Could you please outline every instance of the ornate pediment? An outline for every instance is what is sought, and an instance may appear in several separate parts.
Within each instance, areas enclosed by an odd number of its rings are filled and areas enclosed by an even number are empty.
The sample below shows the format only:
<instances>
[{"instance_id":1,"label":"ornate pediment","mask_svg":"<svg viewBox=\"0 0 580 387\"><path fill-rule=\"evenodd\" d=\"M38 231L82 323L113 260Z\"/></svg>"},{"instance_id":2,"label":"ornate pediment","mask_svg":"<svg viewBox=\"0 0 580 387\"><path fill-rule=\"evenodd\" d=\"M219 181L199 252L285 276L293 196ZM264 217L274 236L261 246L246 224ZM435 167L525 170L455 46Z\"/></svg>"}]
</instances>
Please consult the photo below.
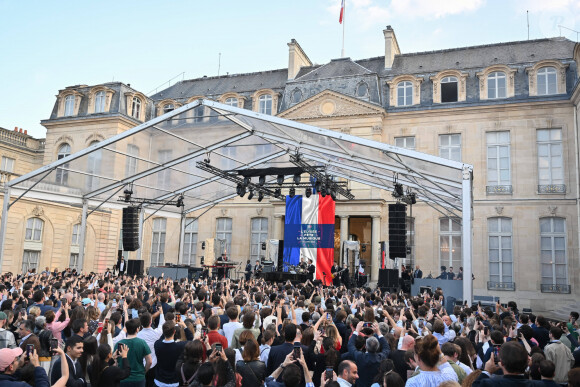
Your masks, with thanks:
<instances>
[{"instance_id":1,"label":"ornate pediment","mask_svg":"<svg viewBox=\"0 0 580 387\"><path fill-rule=\"evenodd\" d=\"M367 102L332 91L326 90L307 99L278 114L279 117L292 120L299 120L325 118L355 116L374 116L378 115L383 116L387 113L381 106Z\"/></svg>"}]
</instances>

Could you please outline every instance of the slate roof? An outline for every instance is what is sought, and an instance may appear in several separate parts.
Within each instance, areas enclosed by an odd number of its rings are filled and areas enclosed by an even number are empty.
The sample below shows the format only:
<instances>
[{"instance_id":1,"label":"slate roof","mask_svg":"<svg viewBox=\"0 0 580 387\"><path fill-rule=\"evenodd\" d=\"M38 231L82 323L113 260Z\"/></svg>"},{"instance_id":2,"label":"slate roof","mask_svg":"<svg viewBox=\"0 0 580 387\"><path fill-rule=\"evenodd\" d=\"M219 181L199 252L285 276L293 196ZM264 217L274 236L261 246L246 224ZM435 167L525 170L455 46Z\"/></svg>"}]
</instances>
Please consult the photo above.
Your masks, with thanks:
<instances>
[{"instance_id":1,"label":"slate roof","mask_svg":"<svg viewBox=\"0 0 580 387\"><path fill-rule=\"evenodd\" d=\"M230 92L242 93L245 92L252 92L262 89L268 89L281 90L285 87L288 75L288 69L275 70L258 72L210 77L205 77L182 81L149 97L156 101L171 98L176 100L187 99L193 96L204 96L221 95Z\"/></svg>"},{"instance_id":2,"label":"slate roof","mask_svg":"<svg viewBox=\"0 0 580 387\"><path fill-rule=\"evenodd\" d=\"M330 62L315 69L303 75L300 75L295 78L295 81L307 81L332 78L343 76L352 76L373 74L370 70L360 65L348 58L342 58L338 59L334 59Z\"/></svg>"}]
</instances>

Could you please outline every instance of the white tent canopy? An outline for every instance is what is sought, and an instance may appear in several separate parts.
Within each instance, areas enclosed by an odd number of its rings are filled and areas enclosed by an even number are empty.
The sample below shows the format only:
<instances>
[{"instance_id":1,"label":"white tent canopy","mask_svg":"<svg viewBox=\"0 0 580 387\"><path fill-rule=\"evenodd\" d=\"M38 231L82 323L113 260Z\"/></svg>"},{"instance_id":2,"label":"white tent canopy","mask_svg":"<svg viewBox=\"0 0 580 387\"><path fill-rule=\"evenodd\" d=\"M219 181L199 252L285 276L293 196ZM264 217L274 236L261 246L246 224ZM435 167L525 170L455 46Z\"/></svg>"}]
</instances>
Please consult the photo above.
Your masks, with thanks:
<instances>
[{"instance_id":1,"label":"white tent canopy","mask_svg":"<svg viewBox=\"0 0 580 387\"><path fill-rule=\"evenodd\" d=\"M395 173L399 183L415 192L418 198L446 216L462 217L464 278L471 278L472 165L462 163L350 135L315 127L206 100L197 100L13 180L6 183L0 237L0 254L3 254L6 225L9 207L24 196L84 205L81 228L85 229L88 207L121 208L118 198L127 187L131 186L135 197L159 200L174 200L183 195L184 208L166 205L161 210L176 217L211 206L236 196L236 184L198 168L196 163L205 160L222 170L238 170L251 168L294 167L289 155L298 153L307 164L325 166L327 173L340 180L346 180L392 191ZM471 281L464 281L464 299L472 298Z\"/></svg>"}]
</instances>

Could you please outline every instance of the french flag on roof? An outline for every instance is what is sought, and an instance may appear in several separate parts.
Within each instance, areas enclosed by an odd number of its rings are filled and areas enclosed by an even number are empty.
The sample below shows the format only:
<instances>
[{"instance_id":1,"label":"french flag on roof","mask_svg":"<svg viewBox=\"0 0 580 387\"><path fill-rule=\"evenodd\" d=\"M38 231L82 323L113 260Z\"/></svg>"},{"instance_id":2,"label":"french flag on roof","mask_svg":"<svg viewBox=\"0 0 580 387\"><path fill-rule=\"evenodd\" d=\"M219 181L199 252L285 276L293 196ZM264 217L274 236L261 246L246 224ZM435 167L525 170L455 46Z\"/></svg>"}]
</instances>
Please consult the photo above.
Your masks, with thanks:
<instances>
[{"instance_id":1,"label":"french flag on roof","mask_svg":"<svg viewBox=\"0 0 580 387\"><path fill-rule=\"evenodd\" d=\"M341 5L339 20L339 23L342 24L343 20L345 5L345 0L342 0Z\"/></svg>"}]
</instances>

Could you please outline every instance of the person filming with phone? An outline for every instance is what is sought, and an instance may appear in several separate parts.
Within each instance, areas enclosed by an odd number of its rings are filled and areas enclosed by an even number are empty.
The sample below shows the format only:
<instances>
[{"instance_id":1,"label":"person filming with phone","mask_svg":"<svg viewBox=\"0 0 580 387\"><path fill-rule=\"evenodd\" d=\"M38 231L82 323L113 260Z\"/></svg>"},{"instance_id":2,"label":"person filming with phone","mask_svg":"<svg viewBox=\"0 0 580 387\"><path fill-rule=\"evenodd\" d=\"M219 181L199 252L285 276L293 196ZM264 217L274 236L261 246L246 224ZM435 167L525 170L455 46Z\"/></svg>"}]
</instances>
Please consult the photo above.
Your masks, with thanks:
<instances>
[{"instance_id":1,"label":"person filming with phone","mask_svg":"<svg viewBox=\"0 0 580 387\"><path fill-rule=\"evenodd\" d=\"M62 376L61 363L66 358L68 366L69 374L68 380L66 384L67 387L86 387L85 375L82 372L81 366L78 360L83 353L84 346L83 339L77 335L73 335L65 342L65 350L66 356L57 359L53 366L51 376L51 384L54 385Z\"/></svg>"}]
</instances>

